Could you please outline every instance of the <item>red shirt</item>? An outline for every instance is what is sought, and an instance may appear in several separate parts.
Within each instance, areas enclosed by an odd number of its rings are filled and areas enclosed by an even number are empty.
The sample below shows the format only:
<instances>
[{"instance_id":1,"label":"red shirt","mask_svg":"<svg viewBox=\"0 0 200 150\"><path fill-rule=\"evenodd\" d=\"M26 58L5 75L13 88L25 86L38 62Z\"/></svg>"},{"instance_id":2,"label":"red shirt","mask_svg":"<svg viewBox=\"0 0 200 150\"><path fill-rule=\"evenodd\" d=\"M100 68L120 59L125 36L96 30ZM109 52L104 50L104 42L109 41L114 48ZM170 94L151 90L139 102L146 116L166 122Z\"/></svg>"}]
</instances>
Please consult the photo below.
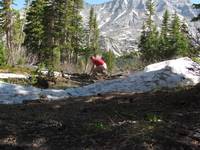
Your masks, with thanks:
<instances>
[{"instance_id":1,"label":"red shirt","mask_svg":"<svg viewBox=\"0 0 200 150\"><path fill-rule=\"evenodd\" d=\"M92 58L92 63L97 66L103 65L105 63L103 59L101 58L92 57L91 60Z\"/></svg>"}]
</instances>

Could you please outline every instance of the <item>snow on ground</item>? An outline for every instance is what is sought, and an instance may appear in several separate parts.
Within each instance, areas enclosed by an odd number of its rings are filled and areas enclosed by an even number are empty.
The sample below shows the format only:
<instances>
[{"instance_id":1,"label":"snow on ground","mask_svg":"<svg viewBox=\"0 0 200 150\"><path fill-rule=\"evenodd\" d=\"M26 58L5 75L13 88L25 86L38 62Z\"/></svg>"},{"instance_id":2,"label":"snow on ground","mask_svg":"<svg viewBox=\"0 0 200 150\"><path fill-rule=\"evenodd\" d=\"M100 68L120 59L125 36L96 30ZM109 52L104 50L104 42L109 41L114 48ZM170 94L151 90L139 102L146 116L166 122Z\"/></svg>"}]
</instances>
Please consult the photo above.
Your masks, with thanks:
<instances>
[{"instance_id":1,"label":"snow on ground","mask_svg":"<svg viewBox=\"0 0 200 150\"><path fill-rule=\"evenodd\" d=\"M0 102L5 104L20 103L26 100L33 100L38 99L42 97L46 97L49 99L54 100L71 96L86 96L95 95L100 93L121 92L135 92L139 93L152 91L155 90L159 90L165 88L170 88L186 86L190 85L194 85L200 82L200 64L195 63L190 58L184 57L186 58L181 58L162 62L154 64L148 66L142 71L134 74L130 74L130 75L121 79L118 79L100 82L83 87L67 89L65 90L55 90L51 89L45 90L32 87L27 87L11 84L0 82Z\"/></svg>"},{"instance_id":2,"label":"snow on ground","mask_svg":"<svg viewBox=\"0 0 200 150\"><path fill-rule=\"evenodd\" d=\"M24 79L28 78L28 76L26 75L21 74L7 73L0 73L0 79L6 79L11 78Z\"/></svg>"}]
</instances>

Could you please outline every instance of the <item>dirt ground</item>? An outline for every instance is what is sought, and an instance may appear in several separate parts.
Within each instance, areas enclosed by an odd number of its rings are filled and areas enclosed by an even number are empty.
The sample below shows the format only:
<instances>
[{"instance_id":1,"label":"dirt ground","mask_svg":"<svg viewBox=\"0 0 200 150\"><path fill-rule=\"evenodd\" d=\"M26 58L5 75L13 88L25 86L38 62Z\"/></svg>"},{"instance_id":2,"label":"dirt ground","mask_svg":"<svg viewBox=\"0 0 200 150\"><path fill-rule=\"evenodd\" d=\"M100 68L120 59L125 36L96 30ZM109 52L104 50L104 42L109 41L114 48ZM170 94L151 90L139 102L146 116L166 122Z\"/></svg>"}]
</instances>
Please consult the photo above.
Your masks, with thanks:
<instances>
[{"instance_id":1,"label":"dirt ground","mask_svg":"<svg viewBox=\"0 0 200 150\"><path fill-rule=\"evenodd\" d=\"M171 150L200 150L200 84L194 88L186 90L181 90L174 92L161 92L141 94L112 93L104 95L100 95L93 97L84 97L64 99L59 101L50 102L46 101L37 101L25 104L17 105L0 105L0 150L86 150Z\"/></svg>"}]
</instances>

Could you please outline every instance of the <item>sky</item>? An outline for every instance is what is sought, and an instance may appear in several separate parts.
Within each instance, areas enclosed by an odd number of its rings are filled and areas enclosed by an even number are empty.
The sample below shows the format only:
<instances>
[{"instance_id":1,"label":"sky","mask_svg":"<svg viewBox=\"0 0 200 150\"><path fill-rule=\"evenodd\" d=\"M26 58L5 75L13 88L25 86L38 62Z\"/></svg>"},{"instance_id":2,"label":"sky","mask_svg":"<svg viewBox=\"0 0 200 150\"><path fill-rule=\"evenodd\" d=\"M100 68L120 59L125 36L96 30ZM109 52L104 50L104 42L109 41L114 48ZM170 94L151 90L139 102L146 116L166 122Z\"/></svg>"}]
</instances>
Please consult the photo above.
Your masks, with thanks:
<instances>
[{"instance_id":1,"label":"sky","mask_svg":"<svg viewBox=\"0 0 200 150\"><path fill-rule=\"evenodd\" d=\"M15 0L15 6L14 7L18 9L22 8L24 4L24 0ZM110 0L84 0L87 2L93 4L97 4L102 3L108 1L112 1ZM192 0L193 3L200 3L200 0Z\"/></svg>"}]
</instances>

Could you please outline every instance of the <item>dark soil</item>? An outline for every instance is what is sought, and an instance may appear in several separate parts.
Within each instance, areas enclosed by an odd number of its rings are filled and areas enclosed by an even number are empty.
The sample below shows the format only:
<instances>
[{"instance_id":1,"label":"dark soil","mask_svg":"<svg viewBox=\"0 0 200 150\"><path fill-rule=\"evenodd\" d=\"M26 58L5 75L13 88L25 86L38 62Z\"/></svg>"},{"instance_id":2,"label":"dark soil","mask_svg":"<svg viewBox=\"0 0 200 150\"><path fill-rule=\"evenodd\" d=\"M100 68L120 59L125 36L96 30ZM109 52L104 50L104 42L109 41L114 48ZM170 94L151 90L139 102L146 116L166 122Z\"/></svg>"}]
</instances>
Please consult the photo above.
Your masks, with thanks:
<instances>
[{"instance_id":1,"label":"dark soil","mask_svg":"<svg viewBox=\"0 0 200 150\"><path fill-rule=\"evenodd\" d=\"M58 78L53 77L41 76L37 77L36 81L38 81L32 86L40 87L38 88L43 88L48 89L46 88L61 89L72 88L76 87L80 87L88 85L99 81L106 80L110 80L117 79L121 77L123 77L124 74L120 73L122 74L108 75L104 75L100 74L96 75L83 74L75 73L73 74L67 74L71 77L70 78L60 77L56 77ZM31 83L29 82L28 82L29 84Z\"/></svg>"},{"instance_id":2,"label":"dark soil","mask_svg":"<svg viewBox=\"0 0 200 150\"><path fill-rule=\"evenodd\" d=\"M139 94L114 93L103 95L99 95L95 97L87 97L71 98L53 102L37 101L31 103L19 105L0 105L0 150L87 150L169 150L200 150L200 87L198 84L195 88L173 92L162 92Z\"/></svg>"}]
</instances>

